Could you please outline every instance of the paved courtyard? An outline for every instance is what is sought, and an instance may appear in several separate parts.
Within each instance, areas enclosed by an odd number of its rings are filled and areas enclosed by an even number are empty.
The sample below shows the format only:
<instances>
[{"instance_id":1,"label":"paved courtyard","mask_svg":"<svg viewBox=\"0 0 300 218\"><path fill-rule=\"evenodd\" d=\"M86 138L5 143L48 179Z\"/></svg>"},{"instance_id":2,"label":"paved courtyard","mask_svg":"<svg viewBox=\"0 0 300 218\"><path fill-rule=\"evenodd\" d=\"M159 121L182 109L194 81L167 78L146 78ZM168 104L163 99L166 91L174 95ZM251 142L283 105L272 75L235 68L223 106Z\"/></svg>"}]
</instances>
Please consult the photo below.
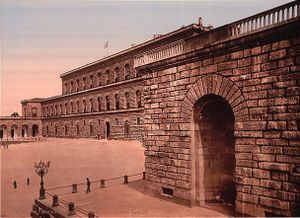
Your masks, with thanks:
<instances>
[{"instance_id":1,"label":"paved courtyard","mask_svg":"<svg viewBox=\"0 0 300 218\"><path fill-rule=\"evenodd\" d=\"M30 213L34 199L38 196L39 178L34 172L34 163L40 160L51 161L51 165L48 173L45 178L45 184L46 188L73 184L74 183L84 183L87 176L92 181L104 178L116 177L128 174L133 174L143 172L144 168L144 149L138 141L102 141L86 139L47 139L43 141L12 145L7 149L1 148L1 213L1 217L28 217ZM76 205L88 210L95 211L97 215L104 216L205 216L224 216L224 214L205 208L194 207L190 208L156 198L143 194L143 181L140 176L135 178L129 178L129 185L121 185L122 179L107 184L106 189L99 189L99 183L92 183L91 189L91 193L87 194L84 191L85 186L80 186L77 194L71 194L71 188L63 189L51 192L68 201L73 201ZM13 189L13 181L17 180L17 189ZM27 186L26 180L29 176L31 185Z\"/></svg>"}]
</instances>

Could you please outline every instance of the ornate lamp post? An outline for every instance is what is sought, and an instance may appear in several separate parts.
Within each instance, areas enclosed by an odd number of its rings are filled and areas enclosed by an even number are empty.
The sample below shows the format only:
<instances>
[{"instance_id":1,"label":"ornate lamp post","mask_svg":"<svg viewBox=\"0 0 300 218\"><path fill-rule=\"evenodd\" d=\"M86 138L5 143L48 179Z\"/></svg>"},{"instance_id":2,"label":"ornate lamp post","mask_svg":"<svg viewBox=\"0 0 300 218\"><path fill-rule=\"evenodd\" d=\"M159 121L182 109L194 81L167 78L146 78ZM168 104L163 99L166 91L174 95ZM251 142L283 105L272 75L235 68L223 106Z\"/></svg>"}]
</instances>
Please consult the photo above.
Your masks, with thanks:
<instances>
[{"instance_id":1,"label":"ornate lamp post","mask_svg":"<svg viewBox=\"0 0 300 218\"><path fill-rule=\"evenodd\" d=\"M48 173L48 169L50 166L50 161L49 161L46 163L44 163L41 159L39 163L35 163L34 167L35 169L36 174L40 176L41 178L39 194L39 199L41 199L41 200L46 198L45 195L44 183L43 179L44 175L46 175Z\"/></svg>"}]
</instances>

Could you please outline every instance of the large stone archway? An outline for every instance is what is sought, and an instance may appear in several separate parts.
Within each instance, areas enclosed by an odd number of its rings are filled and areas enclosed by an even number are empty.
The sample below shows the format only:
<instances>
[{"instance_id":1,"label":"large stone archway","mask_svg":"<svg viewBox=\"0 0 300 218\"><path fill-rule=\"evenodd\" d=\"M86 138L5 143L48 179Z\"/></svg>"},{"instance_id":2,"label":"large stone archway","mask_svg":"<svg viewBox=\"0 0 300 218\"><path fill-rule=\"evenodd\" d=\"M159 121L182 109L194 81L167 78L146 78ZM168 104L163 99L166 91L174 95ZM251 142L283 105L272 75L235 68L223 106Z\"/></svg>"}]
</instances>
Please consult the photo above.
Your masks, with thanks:
<instances>
[{"instance_id":1,"label":"large stone archway","mask_svg":"<svg viewBox=\"0 0 300 218\"><path fill-rule=\"evenodd\" d=\"M247 103L244 96L243 97L242 92L236 84L230 80L220 75L207 75L209 76L204 76L200 78L191 86L186 95L182 104L181 112L181 116L184 121L191 121L194 106L197 101L203 96L211 94L223 97L227 101L231 107L233 111L234 115L236 121L244 121L249 120L249 116Z\"/></svg>"},{"instance_id":2,"label":"large stone archway","mask_svg":"<svg viewBox=\"0 0 300 218\"><path fill-rule=\"evenodd\" d=\"M202 203L219 202L223 201L232 205L234 204L235 196L234 169L235 171L234 132L234 117L231 107L225 99L216 95L206 95L198 100L194 106L192 127L193 131L194 159L194 176L196 205L201 205Z\"/></svg>"},{"instance_id":3,"label":"large stone archway","mask_svg":"<svg viewBox=\"0 0 300 218\"><path fill-rule=\"evenodd\" d=\"M220 75L210 75L201 77L188 91L184 99L181 110L181 116L184 122L190 122L191 128L191 146L192 168L192 202L197 205L202 205L211 202L222 200L227 203L234 204L235 198L235 183L234 179L235 163L235 148L234 127L235 121L244 121L248 120L248 109L246 101L240 89L230 80Z\"/></svg>"}]
</instances>

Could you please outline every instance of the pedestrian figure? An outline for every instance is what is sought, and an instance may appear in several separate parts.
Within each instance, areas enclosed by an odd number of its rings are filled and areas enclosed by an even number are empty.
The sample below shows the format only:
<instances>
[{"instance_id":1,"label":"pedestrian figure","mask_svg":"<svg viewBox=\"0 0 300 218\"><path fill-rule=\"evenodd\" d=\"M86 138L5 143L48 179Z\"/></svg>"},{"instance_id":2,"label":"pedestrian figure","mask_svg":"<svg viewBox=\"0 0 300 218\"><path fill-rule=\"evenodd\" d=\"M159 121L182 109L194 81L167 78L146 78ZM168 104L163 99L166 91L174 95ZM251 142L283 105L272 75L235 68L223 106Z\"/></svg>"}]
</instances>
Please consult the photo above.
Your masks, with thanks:
<instances>
[{"instance_id":1,"label":"pedestrian figure","mask_svg":"<svg viewBox=\"0 0 300 218\"><path fill-rule=\"evenodd\" d=\"M17 187L17 184L16 179L13 183L14 189L18 188Z\"/></svg>"},{"instance_id":2,"label":"pedestrian figure","mask_svg":"<svg viewBox=\"0 0 300 218\"><path fill-rule=\"evenodd\" d=\"M27 176L27 184L29 187L30 183L30 180Z\"/></svg>"},{"instance_id":3,"label":"pedestrian figure","mask_svg":"<svg viewBox=\"0 0 300 218\"><path fill-rule=\"evenodd\" d=\"M86 178L87 182L87 188L86 193L90 192L90 187L91 183L89 179L90 178Z\"/></svg>"}]
</instances>

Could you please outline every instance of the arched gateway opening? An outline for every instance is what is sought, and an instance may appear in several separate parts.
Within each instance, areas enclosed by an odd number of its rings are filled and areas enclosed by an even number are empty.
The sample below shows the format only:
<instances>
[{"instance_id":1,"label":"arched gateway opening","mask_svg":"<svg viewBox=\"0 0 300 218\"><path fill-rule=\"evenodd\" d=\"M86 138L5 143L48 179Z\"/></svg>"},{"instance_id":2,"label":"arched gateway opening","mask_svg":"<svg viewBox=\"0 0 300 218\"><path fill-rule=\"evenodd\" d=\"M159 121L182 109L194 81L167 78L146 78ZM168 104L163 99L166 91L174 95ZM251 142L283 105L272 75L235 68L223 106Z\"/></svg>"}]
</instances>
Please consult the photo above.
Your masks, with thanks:
<instances>
[{"instance_id":1,"label":"arched gateway opening","mask_svg":"<svg viewBox=\"0 0 300 218\"><path fill-rule=\"evenodd\" d=\"M200 205L200 204L212 202L224 202L233 205L235 200L235 186L234 177L235 163L234 128L234 115L231 107L227 101L222 97L211 94L200 98L194 105L193 118L195 158L195 191L196 203Z\"/></svg>"}]
</instances>

